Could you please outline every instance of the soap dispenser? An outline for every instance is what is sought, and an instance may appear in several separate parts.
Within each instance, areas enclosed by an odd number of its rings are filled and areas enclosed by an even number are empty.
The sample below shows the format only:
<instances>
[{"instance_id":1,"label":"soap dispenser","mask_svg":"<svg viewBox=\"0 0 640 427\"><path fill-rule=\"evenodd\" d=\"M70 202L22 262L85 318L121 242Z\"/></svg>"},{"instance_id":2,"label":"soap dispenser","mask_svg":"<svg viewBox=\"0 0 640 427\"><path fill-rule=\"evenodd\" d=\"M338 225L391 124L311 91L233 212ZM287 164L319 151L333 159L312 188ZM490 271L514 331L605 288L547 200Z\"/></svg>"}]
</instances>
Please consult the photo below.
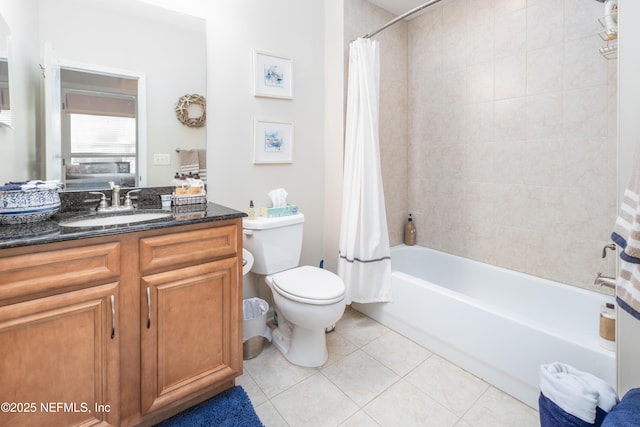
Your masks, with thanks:
<instances>
[{"instance_id":1,"label":"soap dispenser","mask_svg":"<svg viewBox=\"0 0 640 427\"><path fill-rule=\"evenodd\" d=\"M190 192L190 186L185 175L183 174L182 174L179 179L176 186L176 191L175 191L177 196L184 196L189 194Z\"/></svg>"},{"instance_id":2,"label":"soap dispenser","mask_svg":"<svg viewBox=\"0 0 640 427\"><path fill-rule=\"evenodd\" d=\"M405 226L404 235L404 243L409 246L412 246L416 244L416 228L413 222L411 213L409 216L407 222Z\"/></svg>"},{"instance_id":3,"label":"soap dispenser","mask_svg":"<svg viewBox=\"0 0 640 427\"><path fill-rule=\"evenodd\" d=\"M250 201L249 208L247 212L248 218L249 219L255 219L256 217L256 213L253 201L251 199Z\"/></svg>"},{"instance_id":4,"label":"soap dispenser","mask_svg":"<svg viewBox=\"0 0 640 427\"><path fill-rule=\"evenodd\" d=\"M191 181L190 188L190 194L195 195L203 195L205 194L204 187L204 181L201 180L199 175L197 172L193 177Z\"/></svg>"}]
</instances>

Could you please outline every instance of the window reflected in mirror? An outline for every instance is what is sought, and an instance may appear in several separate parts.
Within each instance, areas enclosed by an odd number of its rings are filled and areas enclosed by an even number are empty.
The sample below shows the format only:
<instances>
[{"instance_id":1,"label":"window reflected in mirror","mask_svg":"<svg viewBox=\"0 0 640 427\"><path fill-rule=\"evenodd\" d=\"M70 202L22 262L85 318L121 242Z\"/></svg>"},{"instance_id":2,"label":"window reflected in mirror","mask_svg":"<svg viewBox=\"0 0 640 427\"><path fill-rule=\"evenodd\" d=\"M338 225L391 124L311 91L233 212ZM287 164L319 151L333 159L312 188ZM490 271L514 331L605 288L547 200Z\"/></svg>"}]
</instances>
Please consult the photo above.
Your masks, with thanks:
<instances>
[{"instance_id":1,"label":"window reflected in mirror","mask_svg":"<svg viewBox=\"0 0 640 427\"><path fill-rule=\"evenodd\" d=\"M0 126L12 128L12 117L10 103L9 69L9 58L8 54L9 48L8 46L10 33L9 28L1 14L0 17Z\"/></svg>"},{"instance_id":2,"label":"window reflected in mirror","mask_svg":"<svg viewBox=\"0 0 640 427\"><path fill-rule=\"evenodd\" d=\"M8 58L0 58L0 124L8 127L12 127L12 119L10 105L9 82Z\"/></svg>"},{"instance_id":3,"label":"window reflected in mirror","mask_svg":"<svg viewBox=\"0 0 640 427\"><path fill-rule=\"evenodd\" d=\"M63 103L62 126L62 150L64 162L64 177L65 187L70 190L93 189L110 189L110 182L123 187L136 187L138 152L137 145L137 80L122 77L75 70L61 69L61 91Z\"/></svg>"}]
</instances>

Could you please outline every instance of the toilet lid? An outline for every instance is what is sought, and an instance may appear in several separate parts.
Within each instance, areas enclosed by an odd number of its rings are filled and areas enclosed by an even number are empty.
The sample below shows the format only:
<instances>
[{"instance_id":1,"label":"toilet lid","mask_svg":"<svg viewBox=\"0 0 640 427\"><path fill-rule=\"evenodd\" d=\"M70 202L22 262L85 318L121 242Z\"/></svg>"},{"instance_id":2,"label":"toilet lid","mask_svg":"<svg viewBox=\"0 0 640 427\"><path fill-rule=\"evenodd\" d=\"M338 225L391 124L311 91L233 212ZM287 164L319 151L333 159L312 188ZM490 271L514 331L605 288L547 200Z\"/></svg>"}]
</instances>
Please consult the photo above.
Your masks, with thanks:
<instances>
[{"instance_id":1,"label":"toilet lid","mask_svg":"<svg viewBox=\"0 0 640 427\"><path fill-rule=\"evenodd\" d=\"M276 274L272 277L275 288L284 296L296 301L312 304L330 304L338 302L344 298L345 288L343 281L335 274L326 270L310 266L303 266L281 272Z\"/></svg>"}]
</instances>

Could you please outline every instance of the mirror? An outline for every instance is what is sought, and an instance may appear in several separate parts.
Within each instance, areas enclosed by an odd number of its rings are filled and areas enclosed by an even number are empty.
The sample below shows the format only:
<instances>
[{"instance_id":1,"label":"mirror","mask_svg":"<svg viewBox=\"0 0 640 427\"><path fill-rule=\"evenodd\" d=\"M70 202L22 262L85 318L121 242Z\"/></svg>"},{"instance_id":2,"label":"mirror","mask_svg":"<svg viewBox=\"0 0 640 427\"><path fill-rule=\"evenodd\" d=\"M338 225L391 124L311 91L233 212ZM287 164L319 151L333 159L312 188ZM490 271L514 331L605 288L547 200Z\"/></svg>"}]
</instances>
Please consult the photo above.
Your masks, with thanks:
<instances>
[{"instance_id":1,"label":"mirror","mask_svg":"<svg viewBox=\"0 0 640 427\"><path fill-rule=\"evenodd\" d=\"M60 73L54 73L61 78L54 83L61 88L62 114L58 114L62 119L61 134L58 143L61 143L62 168L61 177L66 189L71 190L93 189L97 188L110 189L110 183L124 187L138 187L138 164L142 159L138 156L137 131L143 121L138 115L145 116L145 107L138 102L140 89L136 78L99 73L93 70L83 71L61 68Z\"/></svg>"},{"instance_id":2,"label":"mirror","mask_svg":"<svg viewBox=\"0 0 640 427\"><path fill-rule=\"evenodd\" d=\"M93 174L121 172L123 162L112 158L107 161L102 156L111 151L117 151L107 139L100 142L104 147L103 153L88 153L82 165L69 156L70 147L69 124L68 99L56 78L69 72L82 72L103 76L132 78L138 82L135 96L137 165L127 169L127 174L135 174L135 186L164 186L170 183L175 173L180 171L178 150L206 149L206 127L192 128L181 123L176 116L175 105L184 94L206 94L206 37L205 20L138 1L125 0L38 0L40 18L39 35L40 45L45 52L44 65L44 116L41 121L44 125L46 135L40 148L45 179L64 179L66 168ZM83 90L99 93L103 91L102 83L84 83ZM86 183L103 181L100 176L87 177ZM100 107L86 110L98 116Z\"/></svg>"},{"instance_id":3,"label":"mirror","mask_svg":"<svg viewBox=\"0 0 640 427\"><path fill-rule=\"evenodd\" d=\"M9 27L1 15L0 16L0 126L11 128L12 126L9 90L9 68L8 41L10 34Z\"/></svg>"}]
</instances>

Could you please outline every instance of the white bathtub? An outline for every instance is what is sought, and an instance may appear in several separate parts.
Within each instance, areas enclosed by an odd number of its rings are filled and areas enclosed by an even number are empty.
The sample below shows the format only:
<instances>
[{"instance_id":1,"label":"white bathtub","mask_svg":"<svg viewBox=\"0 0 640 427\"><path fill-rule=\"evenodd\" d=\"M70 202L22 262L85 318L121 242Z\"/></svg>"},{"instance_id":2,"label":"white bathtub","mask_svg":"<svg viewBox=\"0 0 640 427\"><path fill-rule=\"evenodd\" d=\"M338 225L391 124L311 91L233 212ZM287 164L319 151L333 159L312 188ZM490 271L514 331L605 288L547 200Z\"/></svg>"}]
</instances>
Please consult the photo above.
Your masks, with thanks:
<instances>
[{"instance_id":1,"label":"white bathtub","mask_svg":"<svg viewBox=\"0 0 640 427\"><path fill-rule=\"evenodd\" d=\"M612 302L613 298L594 292L489 265L422 247L399 245L391 249L394 303L353 304L354 308L401 334L424 346L531 406L536 408L539 391L539 368L541 364L558 361L598 376L615 387L615 353L599 346L599 311L604 301Z\"/></svg>"}]
</instances>

